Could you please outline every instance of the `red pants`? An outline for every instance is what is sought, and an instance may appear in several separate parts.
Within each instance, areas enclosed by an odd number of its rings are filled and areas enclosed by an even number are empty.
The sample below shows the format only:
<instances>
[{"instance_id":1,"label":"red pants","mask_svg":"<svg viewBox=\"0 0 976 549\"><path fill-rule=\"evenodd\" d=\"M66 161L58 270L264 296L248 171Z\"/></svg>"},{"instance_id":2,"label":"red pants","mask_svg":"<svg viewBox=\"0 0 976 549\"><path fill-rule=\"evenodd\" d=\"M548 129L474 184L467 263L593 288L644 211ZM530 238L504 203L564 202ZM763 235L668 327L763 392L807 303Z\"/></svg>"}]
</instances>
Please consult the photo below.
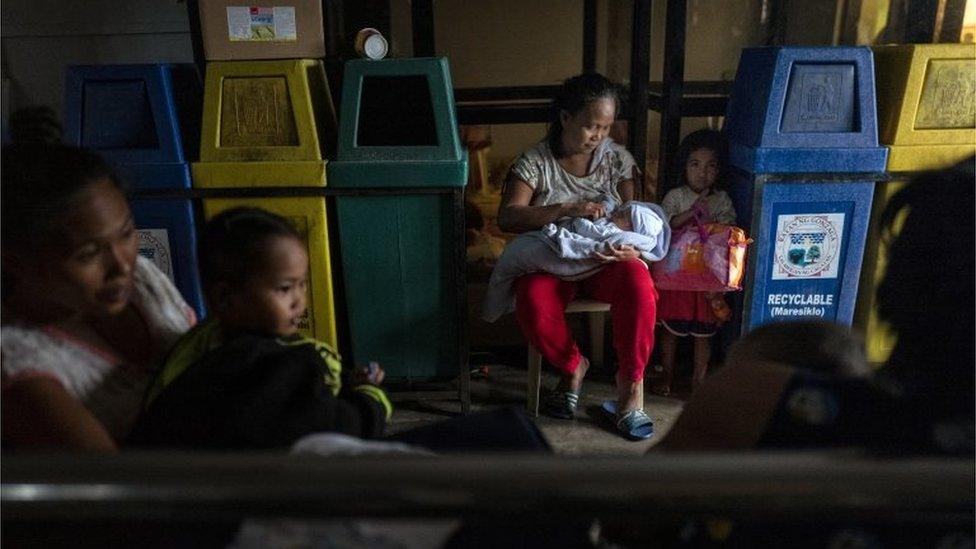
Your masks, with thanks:
<instances>
[{"instance_id":1,"label":"red pants","mask_svg":"<svg viewBox=\"0 0 976 549\"><path fill-rule=\"evenodd\" d=\"M576 295L609 303L613 329L613 342L618 358L621 375L632 381L641 381L654 344L657 294L647 267L639 259L624 262L611 263L595 275L580 281L570 282L545 273L534 273L520 277L516 282L516 316L523 333L529 341L545 358L565 375L571 375L576 369L581 358L579 350L566 323L564 309Z\"/></svg>"}]
</instances>

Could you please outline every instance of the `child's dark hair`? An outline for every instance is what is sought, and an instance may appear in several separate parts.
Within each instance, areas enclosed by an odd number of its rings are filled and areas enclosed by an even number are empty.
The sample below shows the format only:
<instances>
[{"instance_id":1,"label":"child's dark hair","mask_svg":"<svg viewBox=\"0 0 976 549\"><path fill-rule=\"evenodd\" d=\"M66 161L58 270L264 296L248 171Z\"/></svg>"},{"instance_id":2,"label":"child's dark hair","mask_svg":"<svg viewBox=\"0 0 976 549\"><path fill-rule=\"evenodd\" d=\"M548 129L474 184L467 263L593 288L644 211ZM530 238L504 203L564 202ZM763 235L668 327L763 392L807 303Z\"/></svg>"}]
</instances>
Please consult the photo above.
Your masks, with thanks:
<instances>
[{"instance_id":1,"label":"child's dark hair","mask_svg":"<svg viewBox=\"0 0 976 549\"><path fill-rule=\"evenodd\" d=\"M238 207L220 213L207 222L203 229L198 245L198 261L204 290L208 291L218 282L240 283L252 272L263 264L268 242L272 239L282 237L303 240L298 231L283 217L259 208L249 207Z\"/></svg>"},{"instance_id":2,"label":"child's dark hair","mask_svg":"<svg viewBox=\"0 0 976 549\"><path fill-rule=\"evenodd\" d=\"M565 155L562 143L562 123L560 117L563 111L573 115L585 108L589 104L598 100L608 98L613 100L615 105L615 112L619 111L620 103L618 87L607 78L597 73L586 73L570 78L564 81L551 106L549 127L547 137L548 144L555 157L560 158Z\"/></svg>"},{"instance_id":3,"label":"child's dark hair","mask_svg":"<svg viewBox=\"0 0 976 549\"><path fill-rule=\"evenodd\" d=\"M948 169L920 174L888 201L882 216L882 231L888 239L901 218L899 214L908 211L900 230L888 249L886 273L877 290L878 315L888 322L897 334L897 342L886 369L904 380L914 379L948 395L962 390L971 410L974 378L974 309L976 305L976 261L972 251L976 221L976 192L974 188L974 165L976 157L971 157Z\"/></svg>"},{"instance_id":4,"label":"child's dark hair","mask_svg":"<svg viewBox=\"0 0 976 549\"><path fill-rule=\"evenodd\" d=\"M723 132L710 129L701 129L687 135L681 142L677 151L673 170L676 183L675 188L687 185L687 172L686 168L689 157L695 151L702 149L707 149L714 152L719 163L719 173L714 188L719 189L723 188L726 179L728 166L728 142Z\"/></svg>"},{"instance_id":5,"label":"child's dark hair","mask_svg":"<svg viewBox=\"0 0 976 549\"><path fill-rule=\"evenodd\" d=\"M107 163L98 155L86 150L62 144L36 141L10 144L2 148L2 217L1 224L4 246L14 246L31 245L41 239L55 235L58 225L74 199L93 182L106 179L124 193L124 187Z\"/></svg>"}]
</instances>

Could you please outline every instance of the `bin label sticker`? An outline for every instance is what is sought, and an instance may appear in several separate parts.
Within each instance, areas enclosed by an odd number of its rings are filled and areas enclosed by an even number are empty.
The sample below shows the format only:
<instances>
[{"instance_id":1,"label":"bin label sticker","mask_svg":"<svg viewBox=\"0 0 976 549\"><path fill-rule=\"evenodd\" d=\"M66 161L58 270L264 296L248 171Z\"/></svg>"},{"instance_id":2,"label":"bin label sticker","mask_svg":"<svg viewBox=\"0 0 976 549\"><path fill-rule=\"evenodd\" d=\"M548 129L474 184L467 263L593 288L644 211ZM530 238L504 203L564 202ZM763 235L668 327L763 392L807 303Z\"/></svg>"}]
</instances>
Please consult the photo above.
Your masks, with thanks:
<instances>
[{"instance_id":1,"label":"bin label sticker","mask_svg":"<svg viewBox=\"0 0 976 549\"><path fill-rule=\"evenodd\" d=\"M278 7L230 6L226 8L227 14L229 40L233 42L297 42L297 33L295 11L294 6Z\"/></svg>"},{"instance_id":2,"label":"bin label sticker","mask_svg":"<svg viewBox=\"0 0 976 549\"><path fill-rule=\"evenodd\" d=\"M763 228L758 234L754 287L750 305L750 329L772 320L793 320L815 318L850 323L849 313L856 290L858 274L854 261L862 255L865 224L859 216L867 216L870 210L869 204L858 204L857 200L870 199L873 184L867 183L854 190L845 184L827 185L822 182L800 183L768 183L762 193ZM799 201L815 195L826 197L835 196L841 200Z\"/></svg>"},{"instance_id":3,"label":"bin label sticker","mask_svg":"<svg viewBox=\"0 0 976 549\"><path fill-rule=\"evenodd\" d=\"M828 312L832 316L836 306L835 294L830 293L770 293L766 299L766 304L769 318L828 318Z\"/></svg>"},{"instance_id":4,"label":"bin label sticker","mask_svg":"<svg viewBox=\"0 0 976 549\"><path fill-rule=\"evenodd\" d=\"M138 253L150 261L171 280L175 282L174 277L167 229L139 229L139 244Z\"/></svg>"},{"instance_id":5,"label":"bin label sticker","mask_svg":"<svg viewBox=\"0 0 976 549\"><path fill-rule=\"evenodd\" d=\"M821 214L794 214L778 215L777 220L772 279L781 280L804 278L835 279L838 275L845 213L823 213Z\"/></svg>"}]
</instances>

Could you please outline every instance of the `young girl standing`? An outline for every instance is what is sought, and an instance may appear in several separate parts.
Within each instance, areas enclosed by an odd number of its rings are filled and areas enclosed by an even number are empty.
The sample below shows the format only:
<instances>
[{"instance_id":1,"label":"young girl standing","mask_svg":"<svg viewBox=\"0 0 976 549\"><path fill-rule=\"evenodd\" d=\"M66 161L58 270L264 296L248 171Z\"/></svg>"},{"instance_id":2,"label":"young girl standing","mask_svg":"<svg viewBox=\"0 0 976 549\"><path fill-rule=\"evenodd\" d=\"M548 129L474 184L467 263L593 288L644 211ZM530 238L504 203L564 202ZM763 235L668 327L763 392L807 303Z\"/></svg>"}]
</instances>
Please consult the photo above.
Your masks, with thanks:
<instances>
[{"instance_id":1,"label":"young girl standing","mask_svg":"<svg viewBox=\"0 0 976 549\"><path fill-rule=\"evenodd\" d=\"M678 153L678 165L683 167L680 178L681 185L667 193L662 203L662 208L668 216L671 228L675 230L698 223L735 224L736 216L731 200L726 192L717 188L722 182L727 162L727 145L723 136L719 131L704 129L689 134L681 143ZM662 364L653 366L650 376L652 393L665 396L670 393L678 337L692 336L694 342L694 357L693 388L705 378L711 354L711 338L717 331L721 320L715 313L727 309L721 294L707 292L659 290L658 319L663 328L660 341Z\"/></svg>"}]
</instances>

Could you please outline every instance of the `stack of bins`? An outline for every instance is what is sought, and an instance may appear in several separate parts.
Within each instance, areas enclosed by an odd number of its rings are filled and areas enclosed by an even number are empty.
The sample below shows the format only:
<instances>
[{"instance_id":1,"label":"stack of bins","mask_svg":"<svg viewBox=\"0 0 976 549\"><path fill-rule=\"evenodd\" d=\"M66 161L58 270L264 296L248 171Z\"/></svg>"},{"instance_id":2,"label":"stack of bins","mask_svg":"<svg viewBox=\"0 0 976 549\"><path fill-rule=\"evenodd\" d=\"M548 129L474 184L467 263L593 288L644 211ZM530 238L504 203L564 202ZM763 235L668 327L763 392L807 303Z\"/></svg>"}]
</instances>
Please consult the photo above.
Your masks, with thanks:
<instances>
[{"instance_id":1,"label":"stack of bins","mask_svg":"<svg viewBox=\"0 0 976 549\"><path fill-rule=\"evenodd\" d=\"M467 158L459 137L448 65L445 58L356 60L345 63L337 159L329 164L329 185L335 189L345 293L348 308L353 357L357 362L380 361L390 381L441 381L459 376L462 407L466 406L467 361L464 328L466 299L464 294L463 189L467 180Z\"/></svg>"},{"instance_id":2,"label":"stack of bins","mask_svg":"<svg viewBox=\"0 0 976 549\"><path fill-rule=\"evenodd\" d=\"M808 48L767 47L743 50L727 113L726 125L729 135L732 172L731 194L740 222L756 241L747 268L741 319L736 314L736 332L745 332L768 322L815 318L851 325L875 182L884 177L887 149L878 146L872 55L869 48L836 47Z\"/></svg>"},{"instance_id":3,"label":"stack of bins","mask_svg":"<svg viewBox=\"0 0 976 549\"><path fill-rule=\"evenodd\" d=\"M195 151L199 127L200 83L196 69L191 65L143 65L72 66L66 71L65 139L68 143L97 151L109 161L122 179L132 186L135 196L131 203L140 238L139 253L150 260L172 279L186 300L201 319L206 313L200 285L195 255L196 241L194 207L186 194L191 185L187 151Z\"/></svg>"},{"instance_id":4,"label":"stack of bins","mask_svg":"<svg viewBox=\"0 0 976 549\"><path fill-rule=\"evenodd\" d=\"M878 88L879 140L890 149L887 168L891 180L880 185L875 194L873 212L855 316L857 325L864 329L869 362L877 364L886 363L896 339L878 317L875 302L875 293L885 271L886 241L880 237L880 216L889 198L900 189L911 176L925 170L945 168L976 154L976 49L970 44L918 44L899 46L881 46L873 48Z\"/></svg>"},{"instance_id":5,"label":"stack of bins","mask_svg":"<svg viewBox=\"0 0 976 549\"><path fill-rule=\"evenodd\" d=\"M327 158L335 144L335 114L321 59L324 55L321 2L286 0L278 2L256 1L246 8L228 0L201 0L200 15L207 63L199 162L192 165L193 187L206 190L202 208L207 219L227 209L243 206L262 208L283 216L295 225L306 241L309 260L308 309L300 325L301 333L338 347L325 196Z\"/></svg>"}]
</instances>

